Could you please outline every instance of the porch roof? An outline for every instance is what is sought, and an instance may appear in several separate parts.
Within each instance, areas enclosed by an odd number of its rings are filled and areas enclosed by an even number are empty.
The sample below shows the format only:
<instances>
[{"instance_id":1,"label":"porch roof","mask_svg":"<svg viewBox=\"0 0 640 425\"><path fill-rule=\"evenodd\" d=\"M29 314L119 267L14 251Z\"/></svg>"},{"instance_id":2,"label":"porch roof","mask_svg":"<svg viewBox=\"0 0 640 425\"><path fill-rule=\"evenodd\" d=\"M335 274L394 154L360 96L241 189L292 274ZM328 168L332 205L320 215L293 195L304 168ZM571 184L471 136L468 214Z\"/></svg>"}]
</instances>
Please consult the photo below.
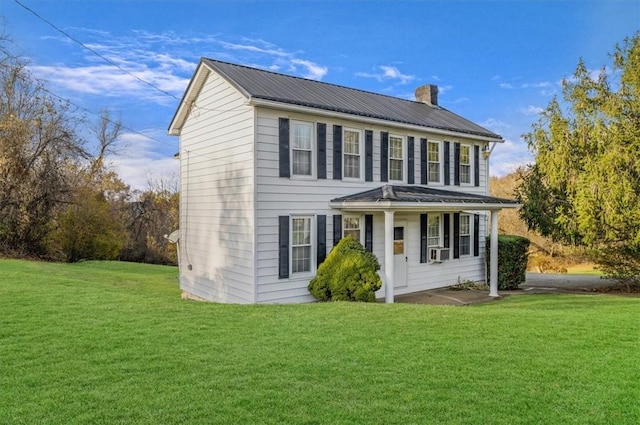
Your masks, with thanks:
<instances>
[{"instance_id":1,"label":"porch roof","mask_svg":"<svg viewBox=\"0 0 640 425\"><path fill-rule=\"evenodd\" d=\"M330 200L330 206L337 209L358 211L365 210L379 210L392 209L396 210L433 211L489 210L499 210L505 208L516 208L520 206L517 202L507 199L455 191L438 189L422 186L392 185L388 184L377 188Z\"/></svg>"}]
</instances>

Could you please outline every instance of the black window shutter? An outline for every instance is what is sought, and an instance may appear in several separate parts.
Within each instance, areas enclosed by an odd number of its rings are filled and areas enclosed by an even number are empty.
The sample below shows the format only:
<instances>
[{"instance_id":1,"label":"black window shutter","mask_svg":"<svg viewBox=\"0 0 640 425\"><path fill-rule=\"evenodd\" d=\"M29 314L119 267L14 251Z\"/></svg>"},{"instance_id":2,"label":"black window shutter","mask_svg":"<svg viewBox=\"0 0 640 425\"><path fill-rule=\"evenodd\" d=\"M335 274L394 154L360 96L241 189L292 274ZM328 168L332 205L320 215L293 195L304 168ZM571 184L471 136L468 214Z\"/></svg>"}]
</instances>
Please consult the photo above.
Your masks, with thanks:
<instances>
[{"instance_id":1,"label":"black window shutter","mask_svg":"<svg viewBox=\"0 0 640 425\"><path fill-rule=\"evenodd\" d=\"M341 240L342 236L342 215L334 215L333 218L333 246L337 245L340 240Z\"/></svg>"},{"instance_id":2,"label":"black window shutter","mask_svg":"<svg viewBox=\"0 0 640 425\"><path fill-rule=\"evenodd\" d=\"M407 139L407 146L408 154L407 165L408 173L407 184L415 184L415 166L414 161L415 163L414 152L414 137L409 136Z\"/></svg>"},{"instance_id":3,"label":"black window shutter","mask_svg":"<svg viewBox=\"0 0 640 425\"><path fill-rule=\"evenodd\" d=\"M474 147L474 180L474 185L476 186L480 186L480 147L476 145Z\"/></svg>"},{"instance_id":4,"label":"black window shutter","mask_svg":"<svg viewBox=\"0 0 640 425\"><path fill-rule=\"evenodd\" d=\"M326 215L318 215L317 218L317 264L318 266L325 260L326 256Z\"/></svg>"},{"instance_id":5,"label":"black window shutter","mask_svg":"<svg viewBox=\"0 0 640 425\"><path fill-rule=\"evenodd\" d=\"M290 177L290 168L289 133L289 118L279 118L279 177Z\"/></svg>"},{"instance_id":6,"label":"black window shutter","mask_svg":"<svg viewBox=\"0 0 640 425\"><path fill-rule=\"evenodd\" d=\"M365 181L369 182L373 181L373 130L365 130Z\"/></svg>"},{"instance_id":7,"label":"black window shutter","mask_svg":"<svg viewBox=\"0 0 640 425\"><path fill-rule=\"evenodd\" d=\"M456 142L454 144L454 185L459 186L460 184L460 143Z\"/></svg>"},{"instance_id":8,"label":"black window shutter","mask_svg":"<svg viewBox=\"0 0 640 425\"><path fill-rule=\"evenodd\" d=\"M426 263L428 260L428 238L427 240L428 234L428 214L420 214L420 263Z\"/></svg>"},{"instance_id":9,"label":"black window shutter","mask_svg":"<svg viewBox=\"0 0 640 425\"><path fill-rule=\"evenodd\" d=\"M380 178L381 182L388 182L388 132L381 132L381 176Z\"/></svg>"},{"instance_id":10,"label":"black window shutter","mask_svg":"<svg viewBox=\"0 0 640 425\"><path fill-rule=\"evenodd\" d=\"M450 213L449 215L448 213L443 215L443 247L448 248L450 248Z\"/></svg>"},{"instance_id":11,"label":"black window shutter","mask_svg":"<svg viewBox=\"0 0 640 425\"><path fill-rule=\"evenodd\" d=\"M454 229L453 240L454 244L453 245L453 258L459 258L460 255L459 250L460 225L460 213L454 213L453 216L453 221L454 221L453 225Z\"/></svg>"},{"instance_id":12,"label":"black window shutter","mask_svg":"<svg viewBox=\"0 0 640 425\"><path fill-rule=\"evenodd\" d=\"M474 228L473 233L473 255L477 257L479 256L479 242L480 218L479 214L474 214L474 219L473 223Z\"/></svg>"},{"instance_id":13,"label":"black window shutter","mask_svg":"<svg viewBox=\"0 0 640 425\"><path fill-rule=\"evenodd\" d=\"M283 279L289 277L289 216L279 216L279 278Z\"/></svg>"},{"instance_id":14,"label":"black window shutter","mask_svg":"<svg viewBox=\"0 0 640 425\"><path fill-rule=\"evenodd\" d=\"M446 141L444 143L444 153L443 151L444 159L444 184L446 185L450 185L450 142Z\"/></svg>"},{"instance_id":15,"label":"black window shutter","mask_svg":"<svg viewBox=\"0 0 640 425\"><path fill-rule=\"evenodd\" d=\"M373 250L373 215L365 215L365 247L368 251L372 252Z\"/></svg>"},{"instance_id":16,"label":"black window shutter","mask_svg":"<svg viewBox=\"0 0 640 425\"><path fill-rule=\"evenodd\" d=\"M318 123L317 126L317 179L326 179L326 124L322 123Z\"/></svg>"},{"instance_id":17,"label":"black window shutter","mask_svg":"<svg viewBox=\"0 0 640 425\"><path fill-rule=\"evenodd\" d=\"M342 180L342 126L334 125L333 128L333 179L338 180Z\"/></svg>"},{"instance_id":18,"label":"black window shutter","mask_svg":"<svg viewBox=\"0 0 640 425\"><path fill-rule=\"evenodd\" d=\"M428 163L427 152L428 142L426 138L421 138L420 140L421 144L420 149L421 149L420 158L420 163L421 185L428 185L427 175L428 177Z\"/></svg>"}]
</instances>

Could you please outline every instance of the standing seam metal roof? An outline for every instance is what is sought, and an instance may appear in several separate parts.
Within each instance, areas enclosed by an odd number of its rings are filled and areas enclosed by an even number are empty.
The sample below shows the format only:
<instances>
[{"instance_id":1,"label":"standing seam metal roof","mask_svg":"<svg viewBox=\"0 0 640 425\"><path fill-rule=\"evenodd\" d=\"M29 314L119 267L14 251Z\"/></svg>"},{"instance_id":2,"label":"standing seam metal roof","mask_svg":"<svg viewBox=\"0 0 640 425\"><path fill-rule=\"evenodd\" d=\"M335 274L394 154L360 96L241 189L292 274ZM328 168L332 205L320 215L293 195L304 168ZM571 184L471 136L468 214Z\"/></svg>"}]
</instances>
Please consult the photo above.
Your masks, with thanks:
<instances>
[{"instance_id":1,"label":"standing seam metal roof","mask_svg":"<svg viewBox=\"0 0 640 425\"><path fill-rule=\"evenodd\" d=\"M330 202L370 202L391 201L405 203L450 203L473 204L484 204L508 206L518 206L517 202L512 200L494 197L426 187L420 186L385 185L380 187L362 192L334 199Z\"/></svg>"},{"instance_id":2,"label":"standing seam metal roof","mask_svg":"<svg viewBox=\"0 0 640 425\"><path fill-rule=\"evenodd\" d=\"M440 106L433 106L418 102L307 79L210 59L201 58L205 64L226 78L248 97L302 106L407 124L502 140L502 137Z\"/></svg>"}]
</instances>

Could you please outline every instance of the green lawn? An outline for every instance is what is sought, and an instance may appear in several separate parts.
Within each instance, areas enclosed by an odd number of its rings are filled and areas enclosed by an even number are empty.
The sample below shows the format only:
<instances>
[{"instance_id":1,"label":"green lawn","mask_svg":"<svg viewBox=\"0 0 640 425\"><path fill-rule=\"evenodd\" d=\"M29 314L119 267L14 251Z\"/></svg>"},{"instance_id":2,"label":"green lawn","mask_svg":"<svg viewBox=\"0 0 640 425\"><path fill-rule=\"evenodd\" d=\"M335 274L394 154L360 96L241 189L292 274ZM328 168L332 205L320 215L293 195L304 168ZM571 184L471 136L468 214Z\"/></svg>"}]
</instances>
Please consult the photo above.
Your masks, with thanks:
<instances>
[{"instance_id":1,"label":"green lawn","mask_svg":"<svg viewBox=\"0 0 640 425\"><path fill-rule=\"evenodd\" d=\"M471 307L332 303L322 304L263 306L218 305L180 300L176 268L108 262L87 262L72 265L0 260L0 424L494 424L640 424L640 298L599 295L515 295L499 302Z\"/></svg>"}]
</instances>

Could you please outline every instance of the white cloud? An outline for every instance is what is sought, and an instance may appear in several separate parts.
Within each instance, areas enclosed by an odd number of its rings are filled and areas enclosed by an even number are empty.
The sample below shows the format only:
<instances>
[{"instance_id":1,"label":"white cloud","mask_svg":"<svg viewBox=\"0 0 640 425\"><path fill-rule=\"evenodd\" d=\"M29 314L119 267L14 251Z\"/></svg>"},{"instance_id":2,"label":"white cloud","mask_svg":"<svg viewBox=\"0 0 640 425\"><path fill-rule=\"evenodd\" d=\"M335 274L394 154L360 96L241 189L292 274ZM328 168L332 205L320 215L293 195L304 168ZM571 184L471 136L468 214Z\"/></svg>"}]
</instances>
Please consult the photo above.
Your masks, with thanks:
<instances>
[{"instance_id":1,"label":"white cloud","mask_svg":"<svg viewBox=\"0 0 640 425\"><path fill-rule=\"evenodd\" d=\"M380 82L391 80L397 80L399 84L405 84L412 81L416 79L416 77L412 75L403 74L399 69L393 66L379 66L374 73L357 72L356 76L367 78L371 78L375 79Z\"/></svg>"},{"instance_id":2,"label":"white cloud","mask_svg":"<svg viewBox=\"0 0 640 425\"><path fill-rule=\"evenodd\" d=\"M438 93L440 94L444 94L449 91L453 89L453 86L451 85L444 85L442 86L438 86Z\"/></svg>"},{"instance_id":3,"label":"white cloud","mask_svg":"<svg viewBox=\"0 0 640 425\"><path fill-rule=\"evenodd\" d=\"M118 174L120 178L134 190L145 190L150 176L160 177L161 176L170 176L179 172L179 161L174 158L172 154L161 153L158 149L165 148L159 146L157 141L148 138L140 134L130 133L123 133L120 138L120 147L117 153L107 157L107 161L110 167Z\"/></svg>"},{"instance_id":4,"label":"white cloud","mask_svg":"<svg viewBox=\"0 0 640 425\"><path fill-rule=\"evenodd\" d=\"M544 88L551 87L552 85L552 83L545 81L544 82L530 83L526 83L522 84L521 88Z\"/></svg>"},{"instance_id":5,"label":"white cloud","mask_svg":"<svg viewBox=\"0 0 640 425\"><path fill-rule=\"evenodd\" d=\"M250 52L255 53L265 54L271 56L285 57L289 57L291 54L284 51L284 50L277 48L268 48L260 47L255 45L247 44L242 44L232 43L224 41L218 41L224 48L232 50L242 50Z\"/></svg>"},{"instance_id":6,"label":"white cloud","mask_svg":"<svg viewBox=\"0 0 640 425\"><path fill-rule=\"evenodd\" d=\"M304 77L310 79L317 80L321 80L326 75L328 71L328 67L321 66L312 62L307 60L297 59L293 58L295 59L291 59L291 63L295 65L299 65L306 69L307 71Z\"/></svg>"},{"instance_id":7,"label":"white cloud","mask_svg":"<svg viewBox=\"0 0 640 425\"><path fill-rule=\"evenodd\" d=\"M493 118L489 118L480 124L480 125L490 130L499 134L508 130L512 127L511 125L495 119Z\"/></svg>"},{"instance_id":8,"label":"white cloud","mask_svg":"<svg viewBox=\"0 0 640 425\"><path fill-rule=\"evenodd\" d=\"M529 116L534 115L538 115L544 111L544 109L540 107L532 105L529 105L525 108L521 109L521 112L525 115Z\"/></svg>"},{"instance_id":9,"label":"white cloud","mask_svg":"<svg viewBox=\"0 0 640 425\"><path fill-rule=\"evenodd\" d=\"M516 89L544 88L548 88L553 86L553 84L547 81L541 81L543 82L526 83L516 84L505 82L499 83L499 87L505 89L511 90Z\"/></svg>"},{"instance_id":10,"label":"white cloud","mask_svg":"<svg viewBox=\"0 0 640 425\"><path fill-rule=\"evenodd\" d=\"M533 162L533 159L527 149L526 143L522 141L515 142L507 137L503 143L498 143L491 154L490 161L490 174L493 176L503 176L516 170L517 168Z\"/></svg>"},{"instance_id":11,"label":"white cloud","mask_svg":"<svg viewBox=\"0 0 640 425\"><path fill-rule=\"evenodd\" d=\"M174 104L176 100L159 91L152 88L150 84L179 98L187 86L190 79L157 70L145 68L134 70L129 74L120 71L109 65L97 65L71 68L62 66L31 66L30 69L36 77L46 80L55 86L70 91L107 97L134 97L138 100L159 102L166 104Z\"/></svg>"},{"instance_id":12,"label":"white cloud","mask_svg":"<svg viewBox=\"0 0 640 425\"><path fill-rule=\"evenodd\" d=\"M156 33L133 31L124 36L115 36L103 31L87 29L75 29L84 45L98 54L85 50L80 50L84 56L84 63L80 65L52 64L38 64L30 67L36 76L71 92L112 97L133 98L164 103L173 103L181 97L197 64L193 59L208 55L212 46L218 47L213 58L245 64L254 62L256 67L277 71L289 68L293 73L309 79L321 80L329 72L327 67L299 57L300 52L290 52L264 40L243 38L235 41L209 35L178 36L172 32ZM69 45L70 40L63 37L47 37Z\"/></svg>"}]
</instances>

